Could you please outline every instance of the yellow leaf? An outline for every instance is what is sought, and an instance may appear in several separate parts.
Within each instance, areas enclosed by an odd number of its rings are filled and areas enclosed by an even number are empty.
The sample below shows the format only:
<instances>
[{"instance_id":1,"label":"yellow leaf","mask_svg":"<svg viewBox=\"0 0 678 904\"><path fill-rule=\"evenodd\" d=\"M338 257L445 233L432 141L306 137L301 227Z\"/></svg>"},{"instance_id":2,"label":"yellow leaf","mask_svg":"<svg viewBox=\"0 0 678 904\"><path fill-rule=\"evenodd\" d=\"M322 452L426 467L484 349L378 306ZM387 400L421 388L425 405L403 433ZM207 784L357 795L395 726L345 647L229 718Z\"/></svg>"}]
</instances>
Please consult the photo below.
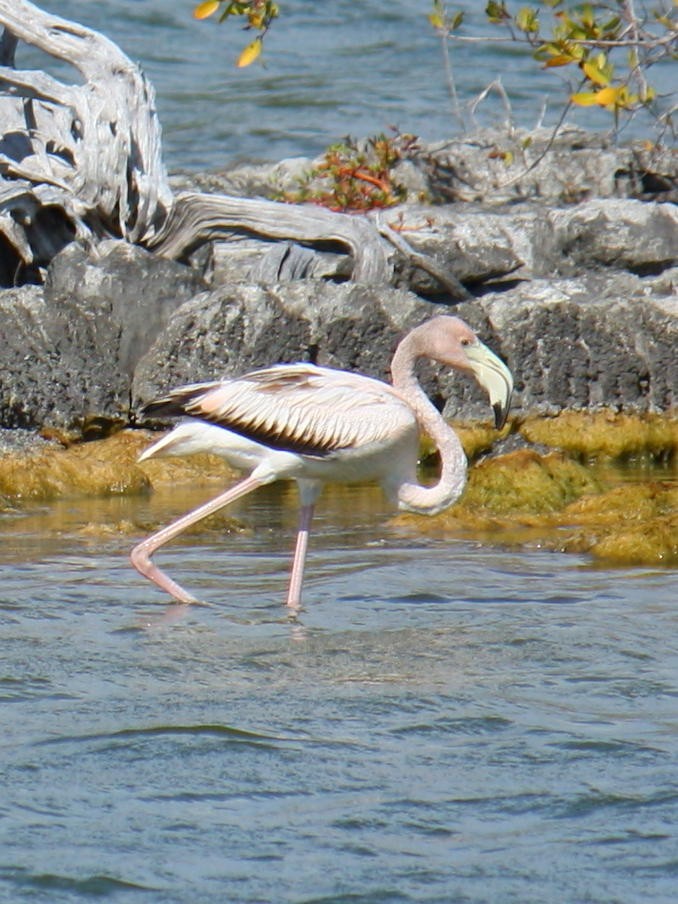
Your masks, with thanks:
<instances>
[{"instance_id":1,"label":"yellow leaf","mask_svg":"<svg viewBox=\"0 0 678 904\"><path fill-rule=\"evenodd\" d=\"M578 93L571 95L570 99L575 104L581 106L589 106L597 104L597 94L587 92L585 93Z\"/></svg>"},{"instance_id":2,"label":"yellow leaf","mask_svg":"<svg viewBox=\"0 0 678 904\"><path fill-rule=\"evenodd\" d=\"M598 105L602 107L618 105L623 88L610 86L601 89L600 91L574 94L571 97L571 101L580 106L585 106Z\"/></svg>"},{"instance_id":3,"label":"yellow leaf","mask_svg":"<svg viewBox=\"0 0 678 904\"><path fill-rule=\"evenodd\" d=\"M193 14L194 18L201 20L201 19L205 19L212 15L219 7L219 0L204 0L206 1L201 3L194 9Z\"/></svg>"},{"instance_id":4,"label":"yellow leaf","mask_svg":"<svg viewBox=\"0 0 678 904\"><path fill-rule=\"evenodd\" d=\"M238 68L243 68L250 65L252 63L260 56L262 49L262 42L261 38L257 38L246 46L240 54L236 64Z\"/></svg>"},{"instance_id":5,"label":"yellow leaf","mask_svg":"<svg viewBox=\"0 0 678 904\"><path fill-rule=\"evenodd\" d=\"M612 87L612 86L603 88L596 93L596 103L601 106L614 105L619 98L621 89Z\"/></svg>"},{"instance_id":6,"label":"yellow leaf","mask_svg":"<svg viewBox=\"0 0 678 904\"><path fill-rule=\"evenodd\" d=\"M429 14L428 18L431 25L434 29L443 29L444 25L443 19L441 15L437 13Z\"/></svg>"},{"instance_id":7,"label":"yellow leaf","mask_svg":"<svg viewBox=\"0 0 678 904\"><path fill-rule=\"evenodd\" d=\"M561 54L562 55L557 55L547 60L544 64L545 68L557 67L567 65L574 61L574 57Z\"/></svg>"},{"instance_id":8,"label":"yellow leaf","mask_svg":"<svg viewBox=\"0 0 678 904\"><path fill-rule=\"evenodd\" d=\"M604 86L608 85L610 80L609 75L599 64L599 59L592 62L590 61L585 62L582 67L585 74L591 82L600 86Z\"/></svg>"}]
</instances>

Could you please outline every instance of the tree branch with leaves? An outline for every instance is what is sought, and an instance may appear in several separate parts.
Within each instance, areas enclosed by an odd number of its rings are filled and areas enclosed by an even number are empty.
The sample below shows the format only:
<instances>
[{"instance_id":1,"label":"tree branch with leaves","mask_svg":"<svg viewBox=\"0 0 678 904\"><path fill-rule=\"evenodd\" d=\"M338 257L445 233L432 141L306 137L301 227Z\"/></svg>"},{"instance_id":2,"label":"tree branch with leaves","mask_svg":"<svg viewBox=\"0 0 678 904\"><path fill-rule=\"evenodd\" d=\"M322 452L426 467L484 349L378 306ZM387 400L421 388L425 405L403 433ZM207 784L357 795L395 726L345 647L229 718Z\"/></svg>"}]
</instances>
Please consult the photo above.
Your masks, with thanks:
<instances>
[{"instance_id":1,"label":"tree branch with leaves","mask_svg":"<svg viewBox=\"0 0 678 904\"><path fill-rule=\"evenodd\" d=\"M245 20L244 30L257 32L256 37L248 43L238 56L236 64L239 68L248 66L261 56L263 45L263 40L273 21L279 14L279 6L272 0L243 0L239 3L234 0L206 0L195 7L193 15L197 19L206 19L219 12L218 21L222 22L232 17L239 17Z\"/></svg>"},{"instance_id":2,"label":"tree branch with leaves","mask_svg":"<svg viewBox=\"0 0 678 904\"><path fill-rule=\"evenodd\" d=\"M434 0L429 21L442 40L448 83L454 84L447 47L450 42L496 43L507 42L522 44L545 69L569 69L573 74L566 103L582 107L598 106L612 113L617 129L621 114L632 115L644 108L653 113L661 129L671 128L671 118L676 106L661 110L657 102L660 98L647 73L653 66L676 58L678 50L678 8L667 0L660 0L658 7L651 7L647 1L621 0L575 4L561 0L549 0L512 10L505 0L489 0L484 11L485 21L503 30L505 34L491 37L463 34L467 16L463 11L450 11L442 0ZM450 90L454 105L457 109L456 90Z\"/></svg>"}]
</instances>

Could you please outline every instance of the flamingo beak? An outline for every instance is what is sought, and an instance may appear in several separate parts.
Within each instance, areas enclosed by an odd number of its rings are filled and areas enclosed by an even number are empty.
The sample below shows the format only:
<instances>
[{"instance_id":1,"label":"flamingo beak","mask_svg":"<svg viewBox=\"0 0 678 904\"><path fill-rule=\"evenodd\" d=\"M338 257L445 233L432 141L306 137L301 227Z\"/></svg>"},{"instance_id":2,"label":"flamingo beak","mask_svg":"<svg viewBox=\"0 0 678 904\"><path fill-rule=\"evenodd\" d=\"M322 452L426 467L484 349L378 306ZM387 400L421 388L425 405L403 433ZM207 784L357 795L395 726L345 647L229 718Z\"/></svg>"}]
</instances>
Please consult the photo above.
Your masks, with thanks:
<instances>
[{"instance_id":1,"label":"flamingo beak","mask_svg":"<svg viewBox=\"0 0 678 904\"><path fill-rule=\"evenodd\" d=\"M478 340L464 349L469 362L470 368L480 386L487 392L495 417L495 429L500 429L504 426L510 407L513 388L513 379L509 368L488 347Z\"/></svg>"}]
</instances>

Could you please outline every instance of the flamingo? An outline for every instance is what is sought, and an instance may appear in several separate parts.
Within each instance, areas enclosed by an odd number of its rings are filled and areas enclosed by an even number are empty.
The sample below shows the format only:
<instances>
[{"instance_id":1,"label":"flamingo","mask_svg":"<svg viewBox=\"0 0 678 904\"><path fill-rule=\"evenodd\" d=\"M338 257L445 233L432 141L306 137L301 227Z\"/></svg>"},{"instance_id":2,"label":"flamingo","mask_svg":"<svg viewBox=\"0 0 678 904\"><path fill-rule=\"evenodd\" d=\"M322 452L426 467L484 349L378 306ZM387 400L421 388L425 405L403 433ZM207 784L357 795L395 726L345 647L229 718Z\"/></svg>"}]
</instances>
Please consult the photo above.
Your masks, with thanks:
<instances>
[{"instance_id":1,"label":"flamingo","mask_svg":"<svg viewBox=\"0 0 678 904\"><path fill-rule=\"evenodd\" d=\"M376 480L400 510L433 515L443 511L459 498L466 484L467 462L460 440L429 400L415 376L415 363L424 357L473 376L489 396L498 430L506 420L513 387L511 372L462 319L442 314L411 330L398 345L391 362L392 385L360 374L303 363L278 365L251 372L238 378L183 386L144 406L144 415L185 418L176 427L140 454L139 462L158 456L181 456L199 452L215 453L249 475L226 491L143 540L131 552L131 562L139 572L182 604L198 601L152 562L152 554L187 528L261 486L286 478L297 481L300 500L299 522L286 603L293 612L300 610L303 575L314 505L325 482L353 483ZM416 474L420 434L423 430L434 440L442 460L439 481L430 487L419 484Z\"/></svg>"}]
</instances>

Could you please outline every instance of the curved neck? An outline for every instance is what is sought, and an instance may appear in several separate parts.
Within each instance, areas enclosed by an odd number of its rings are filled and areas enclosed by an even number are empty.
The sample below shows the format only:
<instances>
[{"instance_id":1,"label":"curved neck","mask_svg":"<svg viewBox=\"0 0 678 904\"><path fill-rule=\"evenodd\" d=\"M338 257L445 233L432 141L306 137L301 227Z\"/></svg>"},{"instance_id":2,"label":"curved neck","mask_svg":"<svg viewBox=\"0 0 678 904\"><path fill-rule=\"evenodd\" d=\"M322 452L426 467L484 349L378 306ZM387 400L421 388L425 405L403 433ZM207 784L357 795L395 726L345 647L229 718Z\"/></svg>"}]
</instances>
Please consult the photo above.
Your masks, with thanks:
<instances>
[{"instance_id":1,"label":"curved neck","mask_svg":"<svg viewBox=\"0 0 678 904\"><path fill-rule=\"evenodd\" d=\"M419 356L415 348L408 343L409 335L397 349L391 365L393 386L411 407L421 428L434 442L440 454L441 464L440 478L436 484L427 487L415 482L403 482L398 489L398 502L401 509L423 514L436 514L446 509L459 498L466 484L467 460L458 436L447 424L423 391L414 373L414 365Z\"/></svg>"}]
</instances>

